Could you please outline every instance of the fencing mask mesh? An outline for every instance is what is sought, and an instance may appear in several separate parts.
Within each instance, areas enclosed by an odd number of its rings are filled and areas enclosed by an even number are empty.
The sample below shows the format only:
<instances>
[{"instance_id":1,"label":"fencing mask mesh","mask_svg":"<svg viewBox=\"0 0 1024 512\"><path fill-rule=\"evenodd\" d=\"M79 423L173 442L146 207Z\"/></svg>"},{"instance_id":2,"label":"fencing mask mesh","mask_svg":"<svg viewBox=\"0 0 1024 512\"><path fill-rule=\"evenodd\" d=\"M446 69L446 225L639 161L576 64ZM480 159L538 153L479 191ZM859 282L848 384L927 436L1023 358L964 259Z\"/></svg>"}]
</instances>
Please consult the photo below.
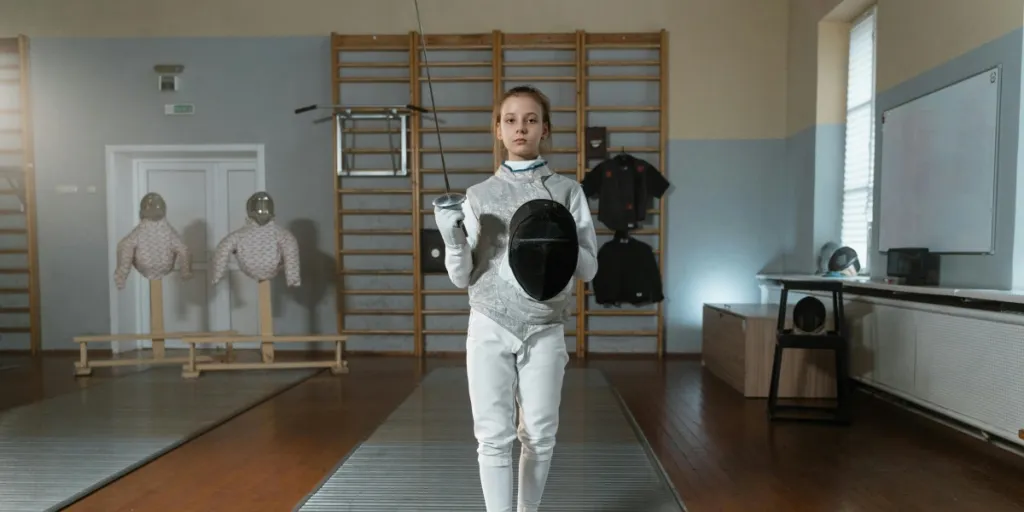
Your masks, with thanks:
<instances>
[{"instance_id":1,"label":"fencing mask mesh","mask_svg":"<svg viewBox=\"0 0 1024 512\"><path fill-rule=\"evenodd\" d=\"M509 229L508 264L517 282L527 295L540 302L550 299L566 288L573 278L578 262L579 244L575 220L569 210L558 202L546 199L536 199L523 204L512 216Z\"/></svg>"}]
</instances>

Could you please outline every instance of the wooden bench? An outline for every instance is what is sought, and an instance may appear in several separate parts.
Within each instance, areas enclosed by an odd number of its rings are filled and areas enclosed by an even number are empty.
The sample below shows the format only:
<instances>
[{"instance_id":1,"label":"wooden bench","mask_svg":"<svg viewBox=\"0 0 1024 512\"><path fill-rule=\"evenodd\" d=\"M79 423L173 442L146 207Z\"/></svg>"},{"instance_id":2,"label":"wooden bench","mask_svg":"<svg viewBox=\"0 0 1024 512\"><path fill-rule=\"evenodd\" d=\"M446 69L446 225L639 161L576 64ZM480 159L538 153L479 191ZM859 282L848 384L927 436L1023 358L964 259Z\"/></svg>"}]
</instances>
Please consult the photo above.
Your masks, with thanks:
<instances>
[{"instance_id":1,"label":"wooden bench","mask_svg":"<svg viewBox=\"0 0 1024 512\"><path fill-rule=\"evenodd\" d=\"M164 357L163 350L155 351L153 357L145 358L140 357L102 360L90 360L88 356L88 344L93 343L108 343L124 341L149 340L162 342L167 339L194 338L237 335L237 331L217 331L213 332L166 332L119 334L85 335L73 337L73 342L79 344L80 360L74 363L75 371L75 376L90 376L94 368L148 365L186 364L191 359L186 357ZM207 356L199 356L204 362L214 360Z\"/></svg>"},{"instance_id":2,"label":"wooden bench","mask_svg":"<svg viewBox=\"0 0 1024 512\"><path fill-rule=\"evenodd\" d=\"M335 375L348 373L348 365L343 356L343 345L348 337L344 335L242 335L233 334L222 336L185 336L181 340L189 345L189 355L183 368L182 377L191 379L198 378L203 371L283 369L327 368ZM268 358L268 345L272 347L273 343L314 343L316 342L331 342L335 344L334 357L329 360L296 361L280 362L275 361L271 350ZM201 361L196 354L198 344L223 343L227 345L230 355L234 343L261 343L264 359L260 362L234 362L229 354L228 360L223 362Z\"/></svg>"}]
</instances>

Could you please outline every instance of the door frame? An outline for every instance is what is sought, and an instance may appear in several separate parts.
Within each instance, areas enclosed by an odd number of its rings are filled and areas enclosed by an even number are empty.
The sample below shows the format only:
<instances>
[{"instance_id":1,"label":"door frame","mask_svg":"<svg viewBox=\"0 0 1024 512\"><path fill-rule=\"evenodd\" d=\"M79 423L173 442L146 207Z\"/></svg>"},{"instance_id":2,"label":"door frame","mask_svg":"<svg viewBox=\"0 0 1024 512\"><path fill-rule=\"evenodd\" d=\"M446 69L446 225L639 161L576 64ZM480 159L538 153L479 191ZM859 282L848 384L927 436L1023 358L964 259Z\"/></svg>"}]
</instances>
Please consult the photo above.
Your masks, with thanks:
<instances>
[{"instance_id":1,"label":"door frame","mask_svg":"<svg viewBox=\"0 0 1024 512\"><path fill-rule=\"evenodd\" d=\"M110 334L145 332L149 327L141 324L144 318L148 324L148 293L143 293L147 300L141 302L136 299L138 290L146 291L140 286L137 272L132 272L124 290L118 290L112 279L117 264L116 259L117 244L137 223L138 193L136 179L136 162L140 160L255 160L258 189L266 190L265 149L264 144L196 144L192 145L109 145L105 146L106 166L106 207L107 215L109 310ZM111 349L116 353L139 349L150 345L150 340L135 340L123 342L113 342ZM126 218L134 219L130 226L124 224ZM145 316L140 314L140 309L146 310Z\"/></svg>"}]
</instances>

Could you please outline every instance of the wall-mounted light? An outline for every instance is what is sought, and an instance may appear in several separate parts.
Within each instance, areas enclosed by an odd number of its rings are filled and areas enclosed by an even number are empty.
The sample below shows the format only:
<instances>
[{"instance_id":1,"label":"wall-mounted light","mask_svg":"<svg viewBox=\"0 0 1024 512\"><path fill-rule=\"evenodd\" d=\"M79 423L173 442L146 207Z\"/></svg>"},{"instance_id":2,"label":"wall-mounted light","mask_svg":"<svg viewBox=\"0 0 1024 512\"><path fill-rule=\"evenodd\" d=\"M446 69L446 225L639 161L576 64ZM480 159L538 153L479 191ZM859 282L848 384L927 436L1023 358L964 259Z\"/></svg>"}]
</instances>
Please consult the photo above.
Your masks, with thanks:
<instances>
[{"instance_id":1,"label":"wall-mounted light","mask_svg":"<svg viewBox=\"0 0 1024 512\"><path fill-rule=\"evenodd\" d=\"M179 76L184 70L184 65L168 64L159 64L154 66L154 70L158 76L158 89L162 92L176 92L180 86Z\"/></svg>"}]
</instances>

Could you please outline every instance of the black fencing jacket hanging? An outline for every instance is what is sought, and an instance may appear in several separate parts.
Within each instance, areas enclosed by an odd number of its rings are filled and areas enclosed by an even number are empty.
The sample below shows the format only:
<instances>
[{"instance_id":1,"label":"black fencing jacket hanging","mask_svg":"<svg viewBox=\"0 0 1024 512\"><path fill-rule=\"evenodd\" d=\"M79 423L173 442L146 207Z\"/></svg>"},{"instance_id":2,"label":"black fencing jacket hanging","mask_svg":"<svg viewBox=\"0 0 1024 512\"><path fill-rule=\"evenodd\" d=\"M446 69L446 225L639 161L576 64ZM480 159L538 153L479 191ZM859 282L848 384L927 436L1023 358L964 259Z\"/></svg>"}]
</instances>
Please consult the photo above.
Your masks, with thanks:
<instances>
[{"instance_id":1,"label":"black fencing jacket hanging","mask_svg":"<svg viewBox=\"0 0 1024 512\"><path fill-rule=\"evenodd\" d=\"M664 299L661 275L658 263L651 246L624 233L617 233L615 238L604 244L598 252L598 271L591 284L596 302L602 305L619 305L623 304L642 305L660 302Z\"/></svg>"},{"instance_id":2,"label":"black fencing jacket hanging","mask_svg":"<svg viewBox=\"0 0 1024 512\"><path fill-rule=\"evenodd\" d=\"M655 197L660 198L668 189L669 183L658 169L646 161L628 154L623 153L603 161L586 174L581 184L586 197L598 197L598 220L613 230L627 230L636 228L646 217L646 211Z\"/></svg>"}]
</instances>

